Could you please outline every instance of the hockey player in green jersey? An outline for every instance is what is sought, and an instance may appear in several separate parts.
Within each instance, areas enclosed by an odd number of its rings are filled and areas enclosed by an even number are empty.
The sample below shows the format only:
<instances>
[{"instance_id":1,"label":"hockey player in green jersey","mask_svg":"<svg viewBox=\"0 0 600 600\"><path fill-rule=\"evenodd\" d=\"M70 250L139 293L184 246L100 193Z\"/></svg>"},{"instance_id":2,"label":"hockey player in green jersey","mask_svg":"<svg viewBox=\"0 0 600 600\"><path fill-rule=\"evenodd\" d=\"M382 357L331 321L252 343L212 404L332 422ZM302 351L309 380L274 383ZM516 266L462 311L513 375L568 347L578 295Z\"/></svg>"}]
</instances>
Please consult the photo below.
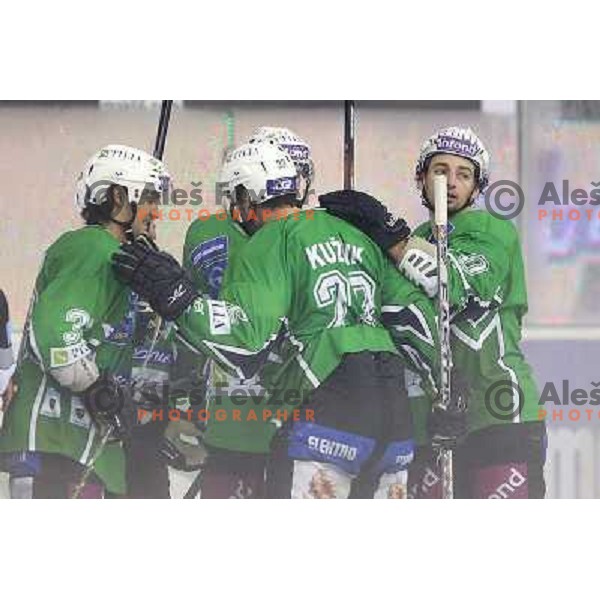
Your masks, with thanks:
<instances>
[{"instance_id":1,"label":"hockey player in green jersey","mask_svg":"<svg viewBox=\"0 0 600 600\"><path fill-rule=\"evenodd\" d=\"M424 203L432 215L433 176L445 175L448 181L449 243L449 287L452 323L451 338L453 362L458 378L453 382L462 388L467 404L468 434L456 449L455 470L455 493L457 497L478 498L542 498L545 492L543 473L546 441L545 425L538 417L538 393L531 369L520 348L522 320L527 311L527 297L521 248L516 230L512 224L474 206L476 198L484 192L489 180L489 154L478 137L469 129L450 127L437 132L423 144L415 172ZM416 229L414 236L389 249L389 254L401 273L413 280L433 298L437 293L437 264L431 220ZM415 462L414 490L416 496L439 497L439 479L435 463L428 460L429 453L424 447L422 453L426 460ZM432 436L448 434L442 430L449 426L446 415L434 413ZM372 224L371 233L378 228Z\"/></svg>"},{"instance_id":2,"label":"hockey player in green jersey","mask_svg":"<svg viewBox=\"0 0 600 600\"><path fill-rule=\"evenodd\" d=\"M257 410L259 400L265 393L257 377L247 381L230 375L214 361L209 361L207 368L207 410L217 410L227 418L219 420L214 417L208 420L203 440L210 452L202 469L201 498L255 498L263 496L266 462L269 451L272 426L265 420L247 420L248 412ZM232 201L227 210L221 209L207 219L195 221L187 231L183 253L183 265L201 294L217 300L224 279L229 271L228 265L234 262L243 253L247 242L256 229L254 221L242 222L240 208ZM280 127L260 127L250 136L249 143L267 142L278 145L286 151L296 166L301 190L298 205L302 206L314 177L314 169L309 145L291 130ZM239 396L254 397L257 401L240 406Z\"/></svg>"},{"instance_id":3,"label":"hockey player in green jersey","mask_svg":"<svg viewBox=\"0 0 600 600\"><path fill-rule=\"evenodd\" d=\"M83 469L101 447L101 439L109 435L113 440L103 447L94 464L94 473L80 493L83 498L101 497L104 493L123 494L125 490L124 456L120 439L124 428L125 396L120 385L130 377L134 310L130 290L116 279L111 269L110 256L125 239L134 221L136 204L147 194L160 195L167 184L168 176L162 163L141 150L122 145L112 145L104 147L88 161L77 182L76 205L87 225L62 235L47 249L36 281L16 374L18 390L6 414L0 438L0 452L7 453L12 497L69 498L80 481Z\"/></svg>"},{"instance_id":4,"label":"hockey player in green jersey","mask_svg":"<svg viewBox=\"0 0 600 600\"><path fill-rule=\"evenodd\" d=\"M12 380L12 376L15 369L15 363L11 337L12 332L11 328L8 302L3 291L0 288L0 410L5 411L11 402L14 391L14 386Z\"/></svg>"},{"instance_id":5,"label":"hockey player in green jersey","mask_svg":"<svg viewBox=\"0 0 600 600\"><path fill-rule=\"evenodd\" d=\"M172 326L153 312L147 302L139 298L132 292L132 303L134 307L133 352L131 367L131 387L136 410L135 424L124 441L126 468L127 498L138 499L142 498L159 499L170 499L170 487L168 464L180 466L178 447L195 452L198 446L194 444L180 444L176 423L170 424L163 418L155 418L169 411L172 392L176 378L175 368L177 353ZM157 237L155 216L159 206L159 198L150 197L139 204L135 221L131 227L134 240L143 235L155 245ZM195 431L190 427L186 432L191 435Z\"/></svg>"},{"instance_id":6,"label":"hockey player in green jersey","mask_svg":"<svg viewBox=\"0 0 600 600\"><path fill-rule=\"evenodd\" d=\"M352 479L369 467L379 472L375 497L403 497L406 492L406 469L413 455L412 426L408 402L399 394L404 360L429 383L435 355L434 313L430 300L413 283L395 276L394 268L377 247L364 233L321 210L293 212L282 219L281 212L294 207L297 200L297 173L288 155L277 146L260 143L243 145L228 156L229 192L245 209L241 211L244 221L255 220L261 226L248 242L241 257L232 265L219 301L199 297L187 275L173 258L137 243L124 245L113 257L115 271L160 314L175 321L179 336L190 346L210 355L239 377L249 378L259 371L277 338L284 334L295 348L266 387L273 404L264 408L259 417L272 423L273 433L282 425L269 471L270 495L303 498L348 497ZM403 219L396 222L387 239L390 246L411 234Z\"/></svg>"}]
</instances>

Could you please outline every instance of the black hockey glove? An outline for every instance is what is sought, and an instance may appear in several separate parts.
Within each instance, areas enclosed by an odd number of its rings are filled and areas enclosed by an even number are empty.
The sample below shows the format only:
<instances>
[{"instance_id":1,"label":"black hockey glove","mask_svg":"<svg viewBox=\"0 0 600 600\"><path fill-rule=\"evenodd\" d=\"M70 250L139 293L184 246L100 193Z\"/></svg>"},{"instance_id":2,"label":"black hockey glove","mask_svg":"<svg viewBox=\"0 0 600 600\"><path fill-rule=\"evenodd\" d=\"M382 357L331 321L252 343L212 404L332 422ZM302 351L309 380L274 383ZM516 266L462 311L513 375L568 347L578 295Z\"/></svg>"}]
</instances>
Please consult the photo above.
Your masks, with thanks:
<instances>
[{"instance_id":1,"label":"black hockey glove","mask_svg":"<svg viewBox=\"0 0 600 600\"><path fill-rule=\"evenodd\" d=\"M411 230L404 219L394 219L383 204L373 197L365 193L351 190L342 190L328 193L319 197L319 203L329 213L352 224L371 238L384 252L397 243L408 238L411 234Z\"/></svg>"},{"instance_id":2,"label":"black hockey glove","mask_svg":"<svg viewBox=\"0 0 600 600\"><path fill-rule=\"evenodd\" d=\"M118 251L112 255L112 265L118 279L128 285L138 294L149 302L153 310L167 320L174 320L182 314L186 309L198 296L193 284L177 260L167 253L158 251L143 239L139 239L132 243L123 244Z\"/></svg>"},{"instance_id":3,"label":"black hockey glove","mask_svg":"<svg viewBox=\"0 0 600 600\"><path fill-rule=\"evenodd\" d=\"M82 400L92 419L103 435L108 428L112 428L109 440L122 440L128 437L135 418L133 405L127 388L119 384L113 375L103 373L95 383L82 393Z\"/></svg>"}]
</instances>

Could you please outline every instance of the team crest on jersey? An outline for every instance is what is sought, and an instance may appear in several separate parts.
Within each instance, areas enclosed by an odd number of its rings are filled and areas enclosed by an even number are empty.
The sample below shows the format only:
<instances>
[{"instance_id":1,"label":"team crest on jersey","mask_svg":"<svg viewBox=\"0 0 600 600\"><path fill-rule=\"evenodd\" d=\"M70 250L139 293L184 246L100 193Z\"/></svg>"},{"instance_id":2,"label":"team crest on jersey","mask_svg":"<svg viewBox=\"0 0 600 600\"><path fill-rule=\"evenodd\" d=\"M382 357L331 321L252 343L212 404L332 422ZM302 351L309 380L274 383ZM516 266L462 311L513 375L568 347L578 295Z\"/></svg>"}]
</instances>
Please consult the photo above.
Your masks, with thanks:
<instances>
[{"instance_id":1,"label":"team crest on jersey","mask_svg":"<svg viewBox=\"0 0 600 600\"><path fill-rule=\"evenodd\" d=\"M489 271L489 264L486 257L481 254L471 254L469 255L461 255L457 257L458 262L466 273L471 276L479 275Z\"/></svg>"},{"instance_id":2,"label":"team crest on jersey","mask_svg":"<svg viewBox=\"0 0 600 600\"><path fill-rule=\"evenodd\" d=\"M40 410L40 414L49 418L60 418L61 412L60 393L52 387L48 387L44 395L43 401Z\"/></svg>"}]
</instances>

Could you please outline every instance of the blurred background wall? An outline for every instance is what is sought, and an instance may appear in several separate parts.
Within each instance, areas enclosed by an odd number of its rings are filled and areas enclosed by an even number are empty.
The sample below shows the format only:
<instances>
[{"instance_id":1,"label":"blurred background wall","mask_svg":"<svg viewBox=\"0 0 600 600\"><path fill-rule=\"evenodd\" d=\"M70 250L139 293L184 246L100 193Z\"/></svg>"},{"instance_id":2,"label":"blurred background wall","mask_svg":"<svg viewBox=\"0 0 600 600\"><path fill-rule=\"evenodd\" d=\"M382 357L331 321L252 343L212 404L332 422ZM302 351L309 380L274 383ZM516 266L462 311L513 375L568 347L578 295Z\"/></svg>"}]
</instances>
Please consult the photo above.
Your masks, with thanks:
<instances>
[{"instance_id":1,"label":"blurred background wall","mask_svg":"<svg viewBox=\"0 0 600 600\"><path fill-rule=\"evenodd\" d=\"M596 357L600 327L600 223L597 206L580 206L580 210L590 209L590 219L539 220L539 200L546 182L554 182L560 192L563 179L569 181L570 189L581 188L589 192L600 179L600 101L534 102L489 101L357 102L355 186L375 195L414 224L426 218L412 177L421 142L438 128L452 124L472 126L488 146L492 157L492 182L504 179L518 181L525 193L525 209L515 221L523 241L529 289L530 310L525 327L525 348L541 384L569 379L572 387L590 388L600 378ZM45 249L63 231L81 224L74 206L74 181L89 155L106 143L123 143L152 150L158 119L160 102L105 101L101 102L0 102L0 285L9 297L17 337L22 327L34 280ZM343 102L192 102L174 104L164 158L178 187L189 191L202 181L202 208L215 209L214 182L223 153L229 145L243 142L257 125L281 125L293 129L312 145L317 172L315 194L343 187ZM548 468L549 492L552 497L600 497L599 413L589 421L552 421ZM159 224L159 243L179 257L190 218L183 207L168 215L169 206Z\"/></svg>"}]
</instances>

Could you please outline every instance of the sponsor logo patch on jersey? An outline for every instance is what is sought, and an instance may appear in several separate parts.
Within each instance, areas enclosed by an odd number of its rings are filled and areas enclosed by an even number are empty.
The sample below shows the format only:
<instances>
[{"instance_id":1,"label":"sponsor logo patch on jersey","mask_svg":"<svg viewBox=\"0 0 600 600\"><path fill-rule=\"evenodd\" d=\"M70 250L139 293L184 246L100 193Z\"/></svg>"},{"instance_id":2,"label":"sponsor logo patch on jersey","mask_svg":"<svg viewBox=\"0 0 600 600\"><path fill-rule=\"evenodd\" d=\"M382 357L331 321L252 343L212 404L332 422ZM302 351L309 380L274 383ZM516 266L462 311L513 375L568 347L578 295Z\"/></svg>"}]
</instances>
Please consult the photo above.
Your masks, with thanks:
<instances>
[{"instance_id":1,"label":"sponsor logo patch on jersey","mask_svg":"<svg viewBox=\"0 0 600 600\"><path fill-rule=\"evenodd\" d=\"M202 276L208 285L211 297L216 298L220 290L224 273L228 263L228 254L229 244L227 236L218 236L201 243L194 248L191 254L191 259L192 263Z\"/></svg>"},{"instance_id":2,"label":"sponsor logo patch on jersey","mask_svg":"<svg viewBox=\"0 0 600 600\"><path fill-rule=\"evenodd\" d=\"M61 412L60 393L52 387L47 387L40 410L41 415L51 418L60 418Z\"/></svg>"},{"instance_id":3,"label":"sponsor logo patch on jersey","mask_svg":"<svg viewBox=\"0 0 600 600\"><path fill-rule=\"evenodd\" d=\"M209 302L208 300L210 332L214 335L228 335L231 331L231 318L225 302L210 300Z\"/></svg>"},{"instance_id":4,"label":"sponsor logo patch on jersey","mask_svg":"<svg viewBox=\"0 0 600 600\"><path fill-rule=\"evenodd\" d=\"M405 369L405 384L409 399L410 398L417 398L423 396L425 394L421 386L422 382L421 378L418 374L413 371L409 369Z\"/></svg>"},{"instance_id":5,"label":"sponsor logo patch on jersey","mask_svg":"<svg viewBox=\"0 0 600 600\"><path fill-rule=\"evenodd\" d=\"M104 341L121 346L126 345L133 336L134 320L132 314L128 314L121 322L114 325L109 324L111 323L102 323L102 330L104 333Z\"/></svg>"},{"instance_id":6,"label":"sponsor logo patch on jersey","mask_svg":"<svg viewBox=\"0 0 600 600\"><path fill-rule=\"evenodd\" d=\"M69 422L75 426L87 429L91 428L91 418L82 401L79 397L73 396L71 399L71 408Z\"/></svg>"},{"instance_id":7,"label":"sponsor logo patch on jersey","mask_svg":"<svg viewBox=\"0 0 600 600\"><path fill-rule=\"evenodd\" d=\"M241 322L248 322L249 320L245 312L241 307L233 305L227 305L228 315L229 313L230 324L235 325Z\"/></svg>"},{"instance_id":8,"label":"sponsor logo patch on jersey","mask_svg":"<svg viewBox=\"0 0 600 600\"><path fill-rule=\"evenodd\" d=\"M50 348L50 364L51 368L69 365L86 356L92 352L83 340L79 343L74 345L61 348Z\"/></svg>"},{"instance_id":9,"label":"sponsor logo patch on jersey","mask_svg":"<svg viewBox=\"0 0 600 600\"><path fill-rule=\"evenodd\" d=\"M148 356L149 348L145 347L136 347L133 356L133 361L145 362L147 358L148 364L171 365L174 361L173 353L171 352L154 349L150 354L149 359Z\"/></svg>"},{"instance_id":10,"label":"sponsor logo patch on jersey","mask_svg":"<svg viewBox=\"0 0 600 600\"><path fill-rule=\"evenodd\" d=\"M192 308L193 312L201 314L204 314L204 299L202 298L197 298L193 303Z\"/></svg>"}]
</instances>

